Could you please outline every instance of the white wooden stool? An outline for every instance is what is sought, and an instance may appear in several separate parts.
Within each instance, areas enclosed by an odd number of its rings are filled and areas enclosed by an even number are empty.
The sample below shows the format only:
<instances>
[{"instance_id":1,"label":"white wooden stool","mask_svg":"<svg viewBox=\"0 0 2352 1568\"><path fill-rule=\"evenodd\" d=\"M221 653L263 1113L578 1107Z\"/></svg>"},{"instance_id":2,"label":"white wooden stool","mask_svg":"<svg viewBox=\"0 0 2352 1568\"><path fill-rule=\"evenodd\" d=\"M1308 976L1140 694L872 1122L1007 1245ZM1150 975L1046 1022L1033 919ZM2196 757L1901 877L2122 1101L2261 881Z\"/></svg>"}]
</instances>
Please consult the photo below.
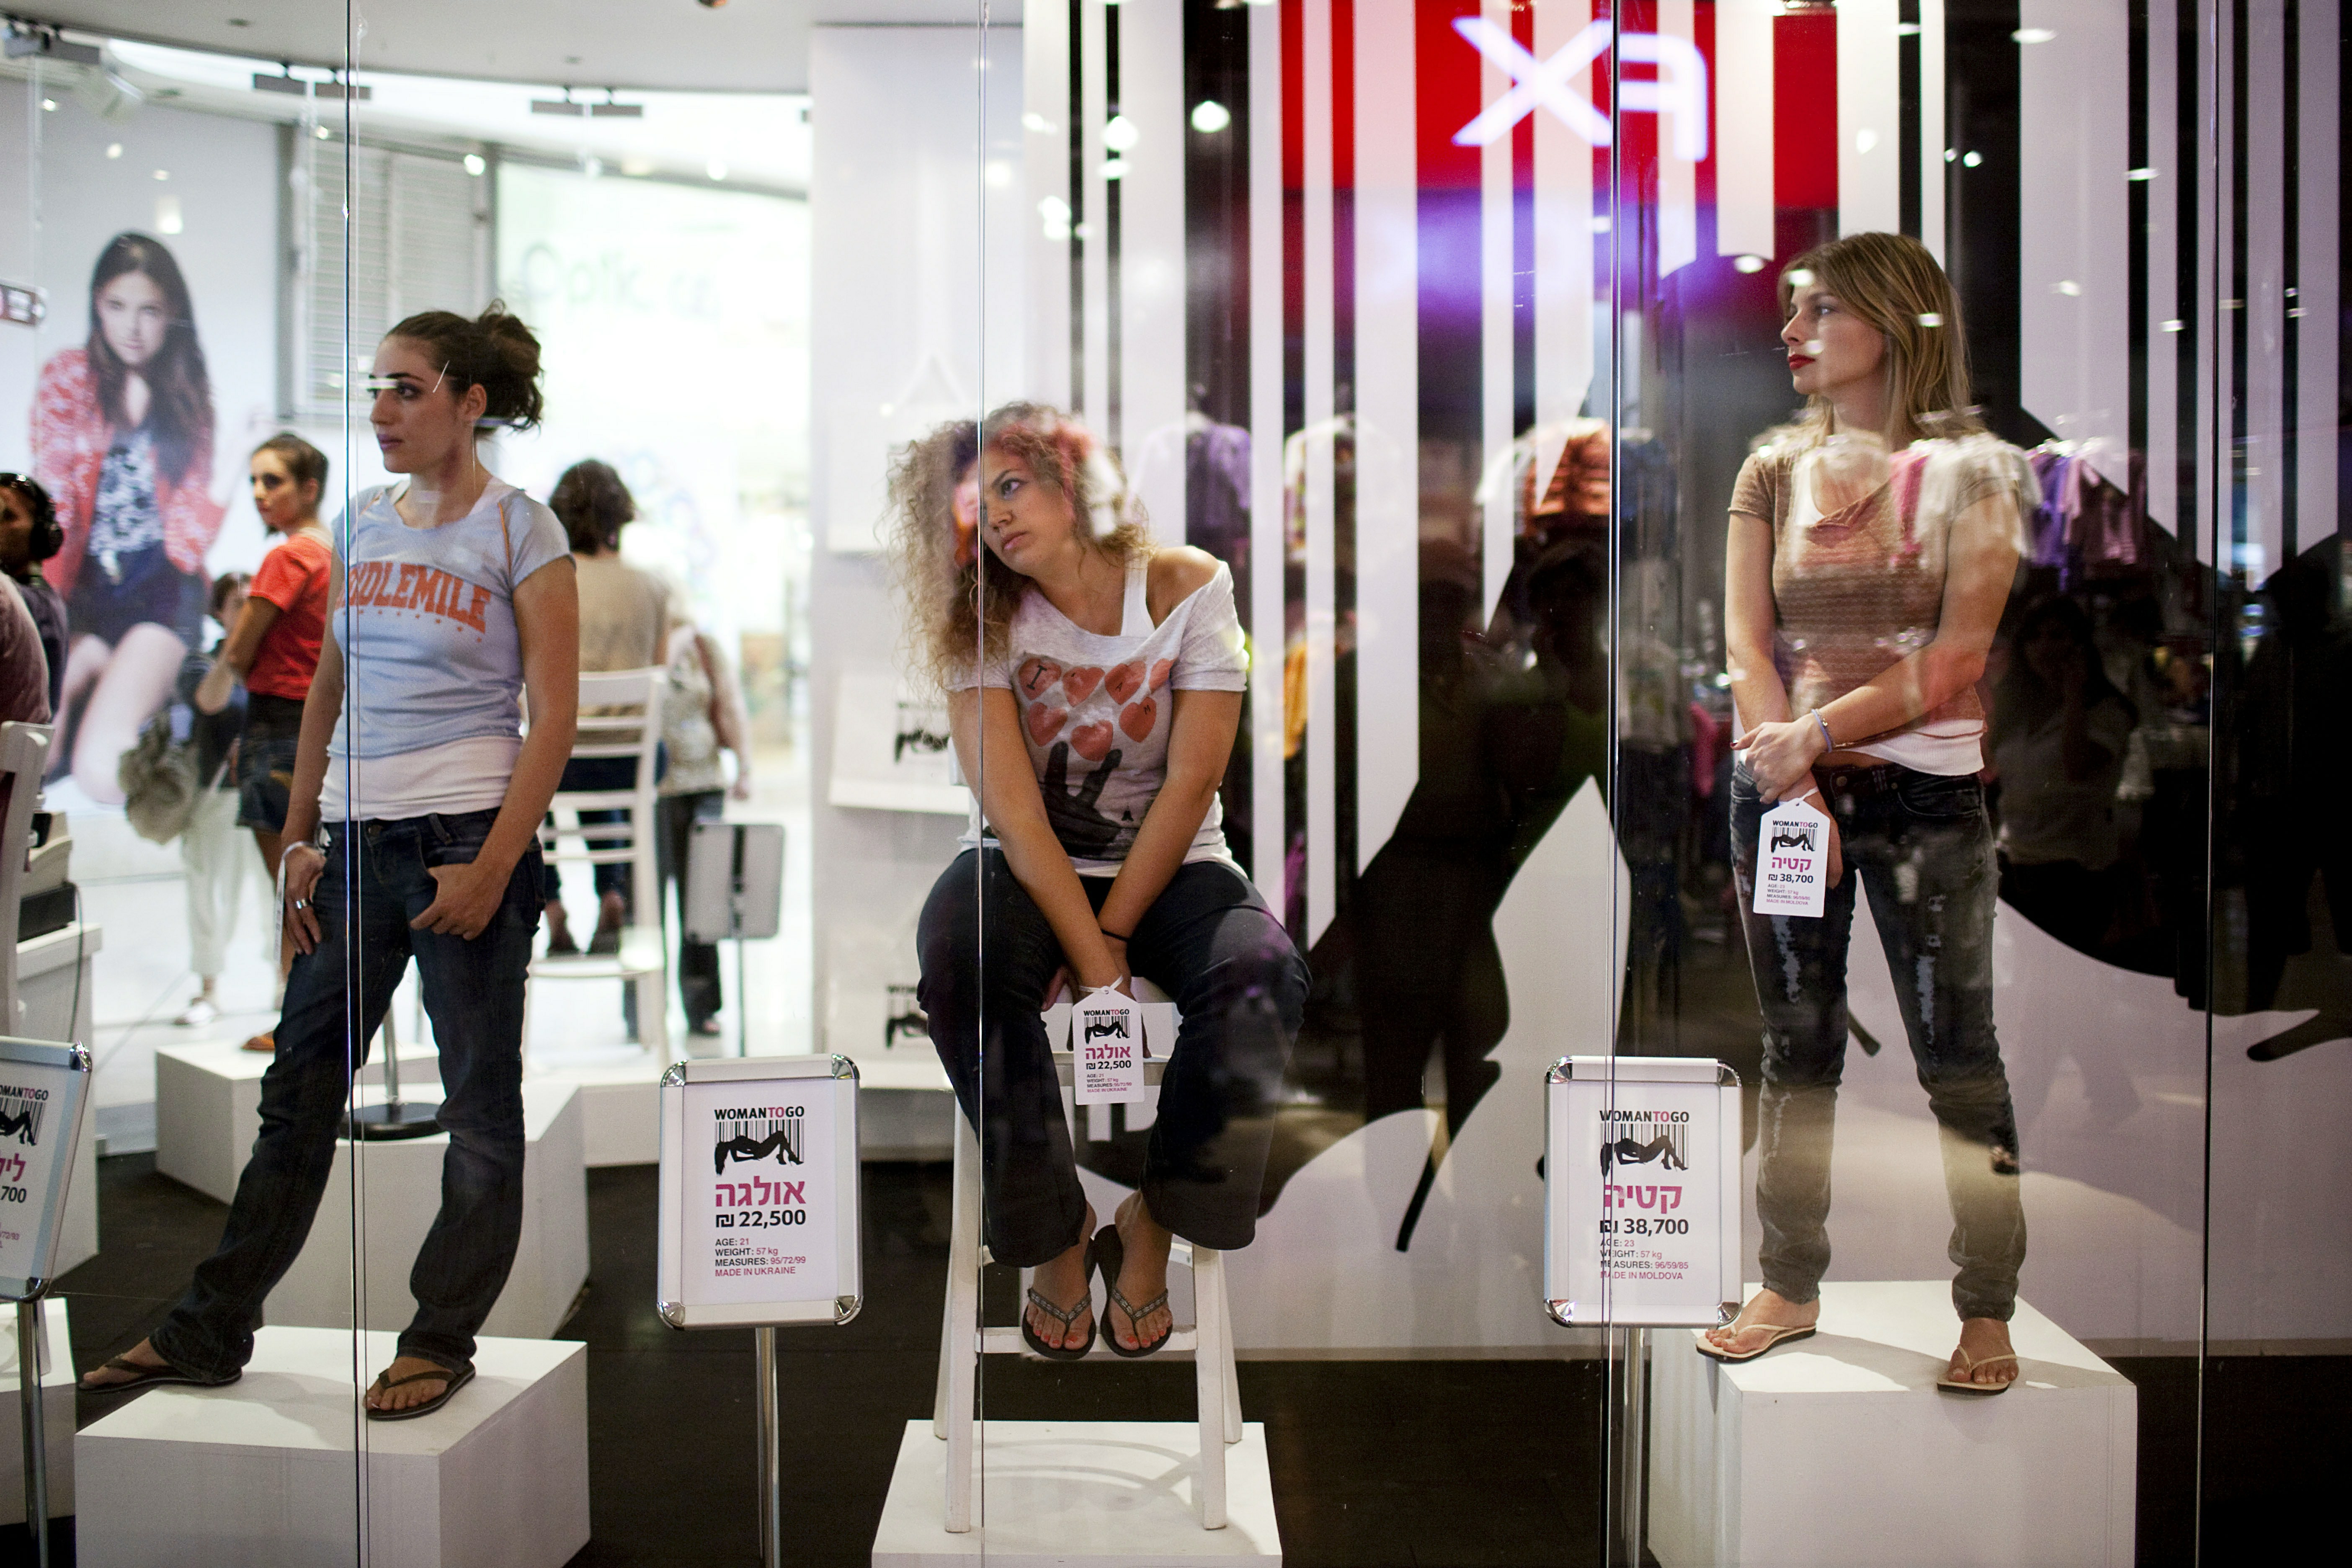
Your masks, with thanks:
<instances>
[{"instance_id":1,"label":"white wooden stool","mask_svg":"<svg viewBox=\"0 0 2352 1568\"><path fill-rule=\"evenodd\" d=\"M989 1258L982 1236L981 1152L973 1127L959 1108L956 1114L950 1252L932 1436L947 1442L945 1528L959 1534L972 1529L975 1399L980 1354L1021 1353L1027 1350L1018 1326L985 1327L980 1323L980 1268ZM1191 1268L1197 1322L1176 1325L1163 1350L1194 1352L1200 1429L1198 1492L1203 1530L1220 1530L1227 1524L1224 1447L1244 1437L1223 1254L1177 1237L1170 1263ZM1146 1059L1146 1084L1156 1095L1179 1021L1172 1002L1139 978L1136 997L1144 1005L1146 1046L1160 1050ZM1058 1076L1066 1089L1073 1079L1067 1043L1070 1007L1064 1004L1045 1015ZM1098 1316L1097 1351L1107 1352L1108 1324ZM1089 1130L1096 1138L1108 1136L1108 1117Z\"/></svg>"}]
</instances>

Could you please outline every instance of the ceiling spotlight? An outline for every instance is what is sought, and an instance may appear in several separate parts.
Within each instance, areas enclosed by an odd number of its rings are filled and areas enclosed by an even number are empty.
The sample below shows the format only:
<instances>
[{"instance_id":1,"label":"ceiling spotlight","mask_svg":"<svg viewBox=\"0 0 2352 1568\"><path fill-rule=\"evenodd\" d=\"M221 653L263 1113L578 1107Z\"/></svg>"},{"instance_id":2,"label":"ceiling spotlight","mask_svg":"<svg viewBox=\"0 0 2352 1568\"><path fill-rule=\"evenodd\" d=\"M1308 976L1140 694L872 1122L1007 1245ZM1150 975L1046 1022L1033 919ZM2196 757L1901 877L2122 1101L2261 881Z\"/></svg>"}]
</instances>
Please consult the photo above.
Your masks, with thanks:
<instances>
[{"instance_id":1,"label":"ceiling spotlight","mask_svg":"<svg viewBox=\"0 0 2352 1568\"><path fill-rule=\"evenodd\" d=\"M1743 274L1754 274L1762 270L1767 265L1766 258L1750 253L1739 255L1734 258L1733 265L1736 270Z\"/></svg>"},{"instance_id":2,"label":"ceiling spotlight","mask_svg":"<svg viewBox=\"0 0 2352 1568\"><path fill-rule=\"evenodd\" d=\"M461 163L468 176L482 177L487 172L487 162L481 154L470 153L465 155Z\"/></svg>"},{"instance_id":3,"label":"ceiling spotlight","mask_svg":"<svg viewBox=\"0 0 2352 1568\"><path fill-rule=\"evenodd\" d=\"M1204 100L1193 108L1189 121L1196 132L1206 134L1213 134L1228 128L1232 121L1232 114L1224 106L1213 100Z\"/></svg>"},{"instance_id":4,"label":"ceiling spotlight","mask_svg":"<svg viewBox=\"0 0 2352 1568\"><path fill-rule=\"evenodd\" d=\"M1121 113L1111 117L1103 129L1102 138L1104 146L1114 153L1123 153L1135 148L1140 141L1140 133L1135 123Z\"/></svg>"}]
</instances>

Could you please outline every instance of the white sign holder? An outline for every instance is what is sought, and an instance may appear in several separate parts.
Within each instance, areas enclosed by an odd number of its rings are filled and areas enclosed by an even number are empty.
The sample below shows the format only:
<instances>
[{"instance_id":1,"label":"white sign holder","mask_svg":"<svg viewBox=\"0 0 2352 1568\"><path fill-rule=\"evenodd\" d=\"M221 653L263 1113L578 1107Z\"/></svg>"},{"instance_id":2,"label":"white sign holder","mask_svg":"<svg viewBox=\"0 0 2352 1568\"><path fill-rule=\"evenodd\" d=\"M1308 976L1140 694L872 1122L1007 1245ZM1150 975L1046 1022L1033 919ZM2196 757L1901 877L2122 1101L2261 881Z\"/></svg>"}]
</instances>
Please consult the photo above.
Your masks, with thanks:
<instances>
[{"instance_id":1,"label":"white sign holder","mask_svg":"<svg viewBox=\"0 0 2352 1568\"><path fill-rule=\"evenodd\" d=\"M657 1311L673 1329L753 1326L756 1331L762 1563L781 1568L782 1531L780 1413L774 1335L777 1325L849 1322L862 1306L860 1175L856 1068L839 1055L686 1060L672 1066L662 1079Z\"/></svg>"},{"instance_id":2,"label":"white sign holder","mask_svg":"<svg viewBox=\"0 0 2352 1568\"><path fill-rule=\"evenodd\" d=\"M90 1055L81 1046L0 1037L0 1298L16 1302L16 1329L27 1528L35 1545L35 1562L46 1568L48 1559L48 1513L42 1377L51 1358L45 1353L41 1300L49 1289L92 1066Z\"/></svg>"},{"instance_id":3,"label":"white sign holder","mask_svg":"<svg viewBox=\"0 0 2352 1568\"><path fill-rule=\"evenodd\" d=\"M1736 1316L1741 1229L1740 1090L1736 1074L1714 1059L1681 1058L1574 1057L1560 1058L1547 1074L1545 1298L1548 1313L1561 1325L1627 1330L1617 1495L1631 1562L1642 1562L1647 1440L1646 1369L1650 1327L1713 1327Z\"/></svg>"}]
</instances>

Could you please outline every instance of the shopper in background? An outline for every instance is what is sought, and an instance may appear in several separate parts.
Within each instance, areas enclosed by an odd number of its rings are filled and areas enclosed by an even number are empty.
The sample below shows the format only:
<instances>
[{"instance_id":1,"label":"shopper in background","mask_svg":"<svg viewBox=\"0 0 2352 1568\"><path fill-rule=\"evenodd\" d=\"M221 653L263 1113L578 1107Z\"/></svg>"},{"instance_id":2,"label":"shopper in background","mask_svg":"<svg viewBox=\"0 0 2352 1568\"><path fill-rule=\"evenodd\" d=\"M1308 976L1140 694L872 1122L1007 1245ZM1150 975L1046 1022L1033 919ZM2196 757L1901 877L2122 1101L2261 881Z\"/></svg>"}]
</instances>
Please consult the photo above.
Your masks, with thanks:
<instances>
[{"instance_id":1,"label":"shopper in background","mask_svg":"<svg viewBox=\"0 0 2352 1568\"><path fill-rule=\"evenodd\" d=\"M946 691L958 758L981 796L984 827L935 882L918 925L921 1001L935 1046L981 1142L987 1242L999 1261L1036 1269L1021 1325L1030 1348L1055 1360L1082 1356L1096 1338L1088 1273L1098 1260L1108 1287L1107 1337L1117 1354L1149 1355L1173 1331L1165 1279L1173 1237L1224 1250L1252 1243L1282 1078L1304 1014L1308 972L1291 939L1226 849L1218 792L1237 731L1248 661L1227 567L1197 548L1154 546L1113 459L1076 420L1040 405L1001 407L976 439L970 425L947 425L904 453L892 473L895 564L921 667ZM1099 1232L1078 1176L1042 1009L1062 994L1131 989L1135 974L1164 987L1181 1011L1139 1189ZM989 962L973 963L984 918Z\"/></svg>"},{"instance_id":2,"label":"shopper in background","mask_svg":"<svg viewBox=\"0 0 2352 1568\"><path fill-rule=\"evenodd\" d=\"M1726 646L1739 726L1729 812L1739 909L1764 1030L1757 1190L1762 1288L1733 1322L1707 1332L1701 1353L1739 1362L1813 1332L1830 1247L1827 1227L1836 1100L1849 1033L1846 967L1856 879L1863 885L1893 974L1912 1054L1941 1135L1959 1338L1940 1385L1975 1394L2000 1393L2019 1373L2008 1331L2026 1247L2016 1112L1994 1028L1991 951L1998 877L1981 784L1985 713L1976 689L2013 581L2031 487L2022 456L1988 433L1973 414L1959 298L1931 252L1905 236L1865 231L1809 250L1780 274L1783 333L1795 390L1811 400L1800 422L1768 435L1742 467L1730 504L1726 577ZM1796 801L1827 816L1827 899L1822 917L1754 914L1759 832L1766 811Z\"/></svg>"},{"instance_id":3,"label":"shopper in background","mask_svg":"<svg viewBox=\"0 0 2352 1568\"><path fill-rule=\"evenodd\" d=\"M620 559L620 532L636 515L633 497L611 465L593 459L575 464L561 476L549 505L566 531L575 564L580 601L580 668L583 673L645 669L662 663L668 594L658 579ZM594 865L593 880L599 896L598 921L587 951L593 954L617 952L621 931L630 919L631 868L624 863ZM568 763L559 788L564 791L627 790L635 785L635 763L628 758L583 758ZM542 887L551 955L577 952L560 898L560 878L555 865L547 864ZM627 813L610 809L582 812L583 825L624 820ZM590 848L620 847L624 840L588 838ZM594 740L594 711L581 714L587 739Z\"/></svg>"},{"instance_id":4,"label":"shopper in background","mask_svg":"<svg viewBox=\"0 0 2352 1568\"><path fill-rule=\"evenodd\" d=\"M244 889L254 869L237 842L239 795L233 764L246 715L243 695L233 691L227 705L207 711L194 701L205 679L218 666L228 629L239 624L250 581L243 573L225 573L214 581L207 609L225 635L209 653L192 653L184 665L171 712L175 732L184 719L199 789L179 842L184 875L193 968L200 990L173 1022L183 1027L207 1027L219 1016L216 986L237 921Z\"/></svg>"},{"instance_id":5,"label":"shopper in background","mask_svg":"<svg viewBox=\"0 0 2352 1568\"><path fill-rule=\"evenodd\" d=\"M238 792L237 822L251 830L273 888L282 858L283 832L304 706L320 655L331 583L332 540L317 515L330 466L325 456L302 437L285 431L255 449L249 462L254 505L266 526L279 536L252 580L244 607L194 700L205 714L224 711L241 680L246 695L235 782ZM278 972L280 995L294 950L281 935ZM266 1031L246 1041L246 1049L273 1050L275 1036Z\"/></svg>"},{"instance_id":6,"label":"shopper in background","mask_svg":"<svg viewBox=\"0 0 2352 1568\"><path fill-rule=\"evenodd\" d=\"M52 775L67 770L90 799L110 805L123 800L118 760L170 696L185 655L198 645L207 592L202 566L226 510L211 494L215 413L189 289L171 251L149 236L124 232L106 245L92 273L87 342L52 356L39 374L31 428L37 474L55 499L65 537L50 574L68 600L71 638L58 709L61 737L52 752Z\"/></svg>"},{"instance_id":7,"label":"shopper in background","mask_svg":"<svg viewBox=\"0 0 2352 1568\"><path fill-rule=\"evenodd\" d=\"M51 713L48 699L49 674L38 627L22 598L13 592L0 592L0 722L49 723ZM0 805L5 805L6 795L0 791Z\"/></svg>"},{"instance_id":8,"label":"shopper in background","mask_svg":"<svg viewBox=\"0 0 2352 1568\"><path fill-rule=\"evenodd\" d=\"M285 830L286 922L297 950L273 1060L261 1083L260 1127L218 1246L152 1337L86 1375L83 1388L98 1393L160 1383L223 1384L240 1376L265 1298L299 1256L337 1159L338 1126L356 1061L363 1061L413 954L439 1053L445 1152L440 1205L409 1277L417 1311L363 1400L371 1419L407 1419L437 1407L472 1378L476 1336L507 1280L520 1236L525 1152L520 1058L525 985L540 908L538 832L573 741L579 644L574 573L554 515L486 470L476 445L486 427L535 426L541 409L537 339L496 303L476 320L436 310L402 321L375 352L370 417L384 467L406 482L359 496L337 563L337 607L306 707ZM364 671L367 687L346 702L346 664ZM525 691L532 723L520 733Z\"/></svg>"},{"instance_id":9,"label":"shopper in background","mask_svg":"<svg viewBox=\"0 0 2352 1568\"><path fill-rule=\"evenodd\" d=\"M62 596L46 579L41 566L63 546L63 531L48 493L37 481L21 474L0 473L0 572L11 581L36 625L47 669L47 699L53 714L60 704L68 639L68 616Z\"/></svg>"},{"instance_id":10,"label":"shopper in background","mask_svg":"<svg viewBox=\"0 0 2352 1568\"><path fill-rule=\"evenodd\" d=\"M661 786L658 858L663 889L677 886L680 922L679 990L690 1034L709 1037L721 1033L715 1019L723 1003L717 946L684 936L689 894L686 877L694 823L723 818L725 796L747 801L752 793L748 724L738 685L722 646L695 625L692 611L681 594L670 598L667 681L662 717L667 768ZM725 779L721 752L731 752L737 761L732 786Z\"/></svg>"}]
</instances>

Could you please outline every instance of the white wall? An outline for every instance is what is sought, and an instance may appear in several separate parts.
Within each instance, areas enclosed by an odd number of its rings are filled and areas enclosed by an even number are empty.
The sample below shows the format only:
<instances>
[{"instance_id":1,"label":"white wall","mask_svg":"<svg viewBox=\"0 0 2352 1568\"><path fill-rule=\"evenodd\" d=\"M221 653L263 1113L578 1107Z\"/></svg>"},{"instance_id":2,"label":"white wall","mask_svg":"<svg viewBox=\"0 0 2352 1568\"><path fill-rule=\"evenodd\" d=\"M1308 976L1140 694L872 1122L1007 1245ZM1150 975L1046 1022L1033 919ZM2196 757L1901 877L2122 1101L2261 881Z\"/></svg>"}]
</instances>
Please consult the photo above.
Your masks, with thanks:
<instances>
[{"instance_id":1,"label":"white wall","mask_svg":"<svg viewBox=\"0 0 2352 1568\"><path fill-rule=\"evenodd\" d=\"M914 923L932 881L953 856L961 818L827 805L839 682L845 671L887 669L898 652L898 623L876 544L889 447L941 420L965 418L1018 394L1022 363L1021 33L994 28L989 47L987 146L979 144L975 33L965 28L817 28L810 58L815 168L811 184L812 525L819 547L811 582L813 795L817 1048L869 1053L881 1044L887 985L915 981ZM1003 165L991 183L983 164Z\"/></svg>"}]
</instances>

